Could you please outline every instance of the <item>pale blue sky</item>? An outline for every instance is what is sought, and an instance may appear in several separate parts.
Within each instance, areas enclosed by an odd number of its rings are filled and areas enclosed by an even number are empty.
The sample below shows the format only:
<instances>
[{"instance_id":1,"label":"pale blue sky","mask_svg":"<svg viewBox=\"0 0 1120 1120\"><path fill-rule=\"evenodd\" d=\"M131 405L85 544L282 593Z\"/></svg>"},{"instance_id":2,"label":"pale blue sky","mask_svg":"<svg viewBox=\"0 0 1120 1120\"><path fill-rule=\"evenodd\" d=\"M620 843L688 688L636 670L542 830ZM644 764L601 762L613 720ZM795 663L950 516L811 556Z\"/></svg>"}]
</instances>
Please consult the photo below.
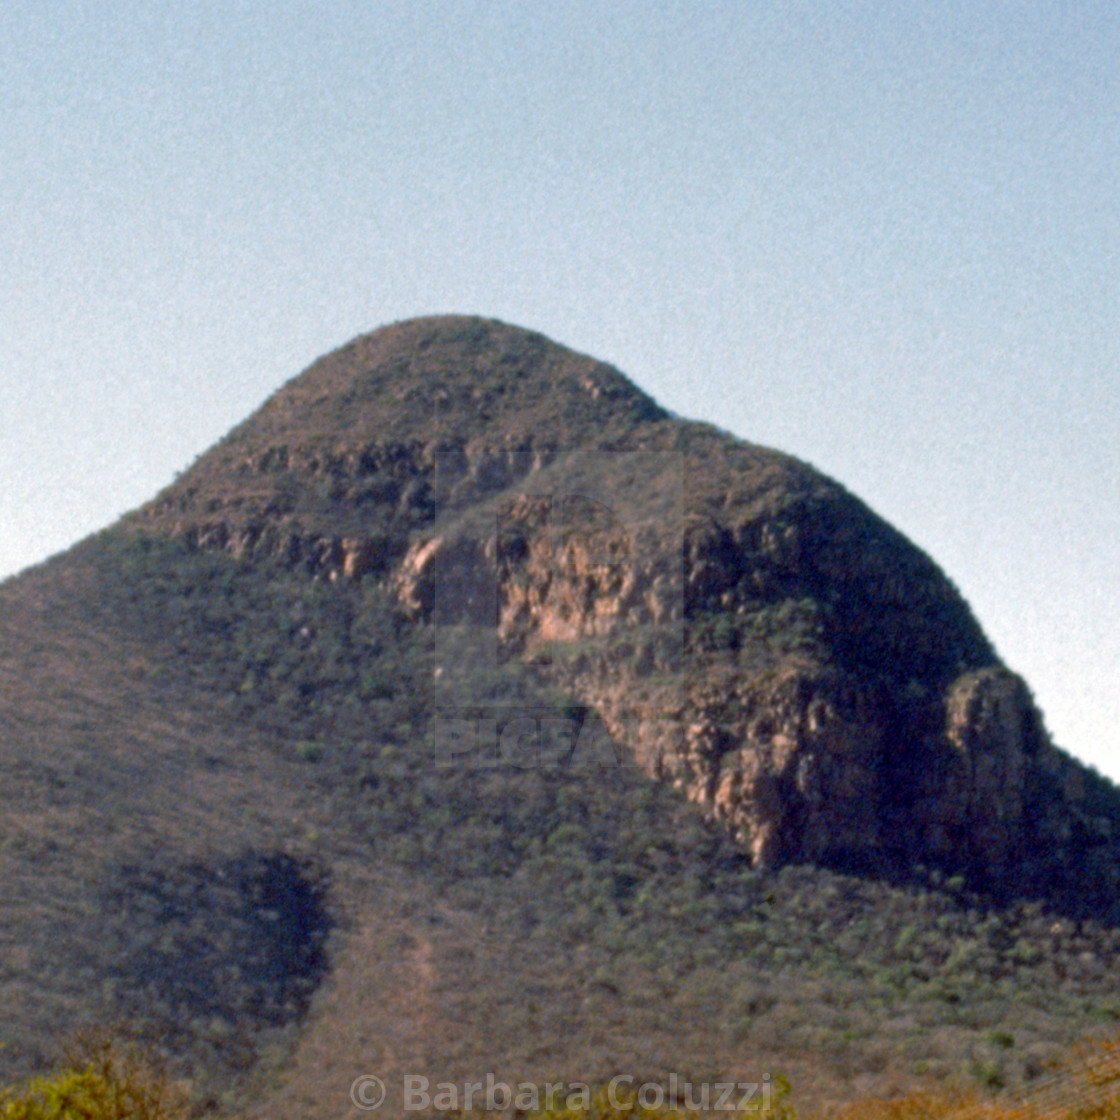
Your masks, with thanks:
<instances>
[{"instance_id":1,"label":"pale blue sky","mask_svg":"<svg viewBox=\"0 0 1120 1120\"><path fill-rule=\"evenodd\" d=\"M0 575L56 552L143 501L316 356L387 321L444 310L497 316L613 362L670 408L800 456L842 481L929 552L960 586L1006 661L1028 678L1058 743L1119 779L1120 767L1120 8L1109 2L747 3L198 2L169 5L88 0L4 0L0 19Z\"/></svg>"}]
</instances>

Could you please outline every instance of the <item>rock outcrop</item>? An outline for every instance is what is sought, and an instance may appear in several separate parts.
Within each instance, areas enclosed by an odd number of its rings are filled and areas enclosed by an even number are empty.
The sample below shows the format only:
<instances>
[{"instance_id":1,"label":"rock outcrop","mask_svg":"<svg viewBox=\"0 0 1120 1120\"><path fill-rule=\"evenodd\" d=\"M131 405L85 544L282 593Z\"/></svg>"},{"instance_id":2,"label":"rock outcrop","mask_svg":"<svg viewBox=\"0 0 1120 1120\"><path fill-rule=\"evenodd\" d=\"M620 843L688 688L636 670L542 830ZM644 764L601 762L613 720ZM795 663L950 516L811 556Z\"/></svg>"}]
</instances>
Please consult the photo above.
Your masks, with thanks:
<instances>
[{"instance_id":1,"label":"rock outcrop","mask_svg":"<svg viewBox=\"0 0 1120 1120\"><path fill-rule=\"evenodd\" d=\"M1024 682L999 664L950 584L924 559L838 488L833 497L866 523L845 557L812 526L712 525L703 537L640 525L550 526L544 504L522 495L486 521L504 529L486 538L460 530L418 539L392 576L402 605L418 621L437 626L492 626L507 653L526 658L600 714L610 730L650 774L669 780L725 822L761 866L805 859L868 869L927 861L960 864L997 881L1036 838L1031 830L1028 797L1060 764ZM870 549L892 547L902 551L893 581L861 566L860 548L878 535ZM1076 791L1066 791L1067 811L1076 811ZM762 542L749 551L735 540Z\"/></svg>"}]
</instances>

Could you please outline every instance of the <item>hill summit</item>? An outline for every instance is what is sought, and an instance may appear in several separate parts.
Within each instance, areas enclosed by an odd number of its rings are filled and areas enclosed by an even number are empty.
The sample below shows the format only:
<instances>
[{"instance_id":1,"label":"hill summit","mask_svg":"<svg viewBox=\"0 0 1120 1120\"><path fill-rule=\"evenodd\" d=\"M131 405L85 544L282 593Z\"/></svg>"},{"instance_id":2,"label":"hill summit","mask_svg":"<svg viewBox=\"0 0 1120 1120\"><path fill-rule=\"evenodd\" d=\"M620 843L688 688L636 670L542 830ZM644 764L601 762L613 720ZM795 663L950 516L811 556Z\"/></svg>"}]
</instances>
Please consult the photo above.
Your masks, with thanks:
<instances>
[{"instance_id":1,"label":"hill summit","mask_svg":"<svg viewBox=\"0 0 1120 1120\"><path fill-rule=\"evenodd\" d=\"M404 616L433 635L433 749L446 764L564 764L597 728L650 776L669 782L721 821L759 866L806 860L867 872L927 863L963 868L988 884L1042 889L1074 851L1105 839L1107 826L1085 809L1083 771L1051 744L1024 681L1002 665L956 589L930 559L842 487L791 457L742 442L709 426L675 419L614 369L524 330L480 318L446 317L403 322L357 339L295 378L126 525L134 532L179 538L191 548L275 561L314 580L375 582L391 590ZM542 723L539 709L519 713L517 695L498 697L490 679L514 668L562 694L570 725Z\"/></svg>"}]
</instances>

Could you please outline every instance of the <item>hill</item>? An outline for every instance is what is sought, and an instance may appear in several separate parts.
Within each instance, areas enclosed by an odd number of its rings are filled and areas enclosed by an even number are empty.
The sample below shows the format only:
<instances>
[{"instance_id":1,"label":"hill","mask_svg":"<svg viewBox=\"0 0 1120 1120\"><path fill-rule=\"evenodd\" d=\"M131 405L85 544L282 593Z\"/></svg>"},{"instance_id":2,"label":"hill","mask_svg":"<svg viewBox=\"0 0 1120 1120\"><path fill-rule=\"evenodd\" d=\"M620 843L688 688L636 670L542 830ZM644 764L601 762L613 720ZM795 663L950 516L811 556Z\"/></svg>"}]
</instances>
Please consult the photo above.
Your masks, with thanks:
<instances>
[{"instance_id":1,"label":"hill","mask_svg":"<svg viewBox=\"0 0 1120 1120\"><path fill-rule=\"evenodd\" d=\"M1001 663L959 594L934 563L843 488L798 461L668 414L614 369L500 322L454 317L401 323L356 340L299 375L149 504L68 553L0 587L0 757L3 767L4 1060L13 1073L41 1064L67 1024L121 1017L161 1045L193 1080L199 1107L338 1116L355 1077L425 1072L432 1080L586 1078L679 1071L742 1077L777 1064L817 1098L933 1077L973 1076L992 1084L1036 1077L1055 1048L1120 1016L1117 791L1052 745L1025 684Z\"/></svg>"}]
</instances>

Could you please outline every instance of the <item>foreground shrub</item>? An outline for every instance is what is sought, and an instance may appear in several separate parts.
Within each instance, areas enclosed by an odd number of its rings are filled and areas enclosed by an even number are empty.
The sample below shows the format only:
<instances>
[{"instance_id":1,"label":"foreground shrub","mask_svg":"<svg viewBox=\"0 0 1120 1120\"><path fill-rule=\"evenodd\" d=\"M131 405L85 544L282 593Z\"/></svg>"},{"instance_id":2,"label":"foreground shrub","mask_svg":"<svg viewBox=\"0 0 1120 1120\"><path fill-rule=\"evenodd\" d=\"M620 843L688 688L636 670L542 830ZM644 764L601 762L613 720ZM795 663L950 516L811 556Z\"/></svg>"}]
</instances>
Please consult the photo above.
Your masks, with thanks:
<instances>
[{"instance_id":1,"label":"foreground shrub","mask_svg":"<svg viewBox=\"0 0 1120 1120\"><path fill-rule=\"evenodd\" d=\"M187 1113L186 1098L153 1063L142 1057L135 1047L99 1034L85 1037L76 1045L69 1066L51 1077L34 1079L21 1086L0 1092L0 1120L185 1120Z\"/></svg>"},{"instance_id":2,"label":"foreground shrub","mask_svg":"<svg viewBox=\"0 0 1120 1120\"><path fill-rule=\"evenodd\" d=\"M847 1106L838 1113L834 1120L1120 1120L1120 1039L1096 1039L1077 1047L1062 1066L1037 1083L1014 1094L1002 1094L995 1098L966 1093L915 1094L888 1101L864 1100Z\"/></svg>"}]
</instances>

